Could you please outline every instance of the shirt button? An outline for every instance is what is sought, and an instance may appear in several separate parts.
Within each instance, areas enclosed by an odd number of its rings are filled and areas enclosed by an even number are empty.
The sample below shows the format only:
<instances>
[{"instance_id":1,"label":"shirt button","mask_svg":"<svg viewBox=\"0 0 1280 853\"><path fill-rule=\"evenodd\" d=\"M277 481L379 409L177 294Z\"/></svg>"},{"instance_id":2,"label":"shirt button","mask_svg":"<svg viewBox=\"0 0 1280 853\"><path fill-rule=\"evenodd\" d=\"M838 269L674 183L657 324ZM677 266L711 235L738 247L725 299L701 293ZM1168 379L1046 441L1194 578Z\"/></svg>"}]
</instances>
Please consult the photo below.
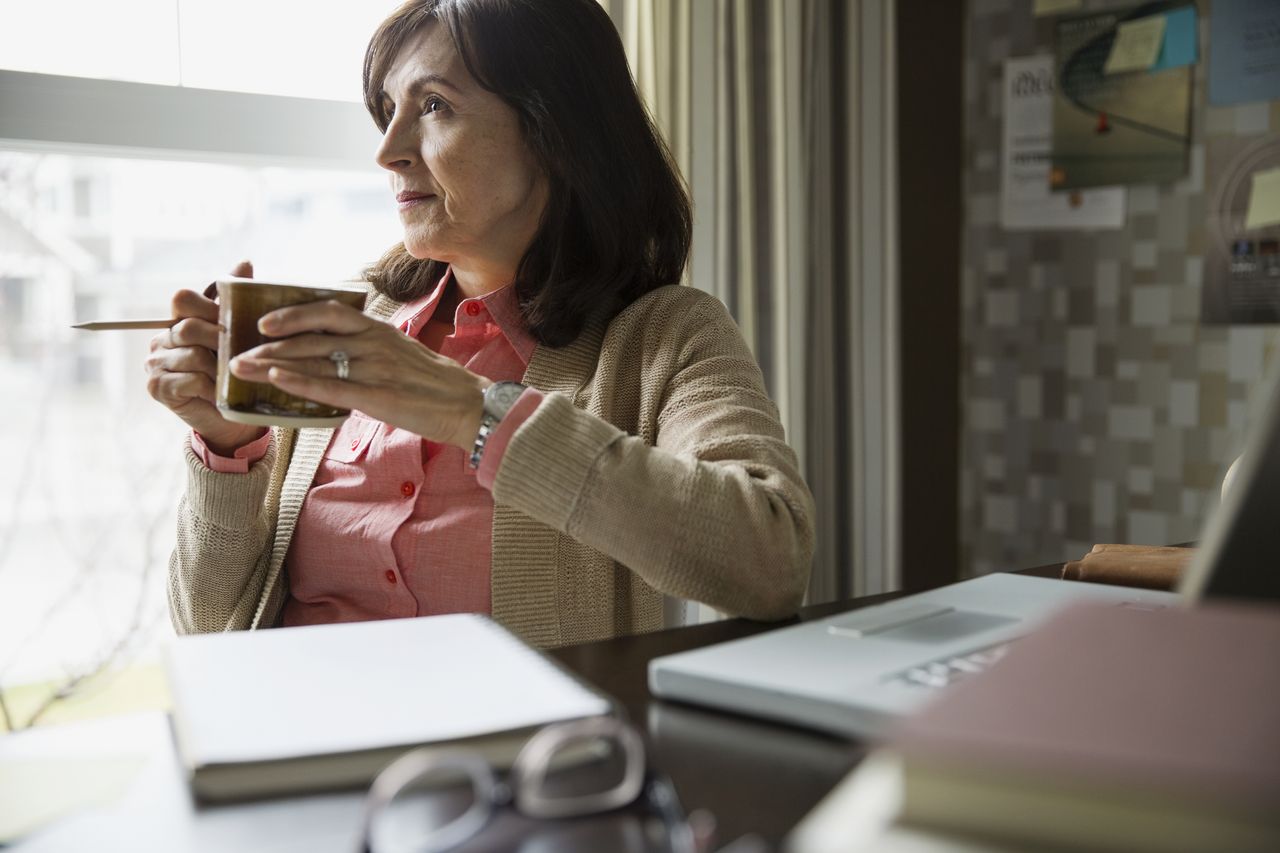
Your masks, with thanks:
<instances>
[{"instance_id":1,"label":"shirt button","mask_svg":"<svg viewBox=\"0 0 1280 853\"><path fill-rule=\"evenodd\" d=\"M385 573L385 577L390 584L395 585L397 582L397 578L395 572L392 570L387 570Z\"/></svg>"},{"instance_id":2,"label":"shirt button","mask_svg":"<svg viewBox=\"0 0 1280 853\"><path fill-rule=\"evenodd\" d=\"M359 438L353 438L350 443L350 447L353 451L357 449L359 445Z\"/></svg>"},{"instance_id":3,"label":"shirt button","mask_svg":"<svg viewBox=\"0 0 1280 853\"><path fill-rule=\"evenodd\" d=\"M474 317L480 315L482 308L477 302L467 302L465 308L465 312L470 316Z\"/></svg>"},{"instance_id":4,"label":"shirt button","mask_svg":"<svg viewBox=\"0 0 1280 853\"><path fill-rule=\"evenodd\" d=\"M405 481L401 486L400 490L403 496L407 498L412 497L415 492L415 485L411 482Z\"/></svg>"}]
</instances>

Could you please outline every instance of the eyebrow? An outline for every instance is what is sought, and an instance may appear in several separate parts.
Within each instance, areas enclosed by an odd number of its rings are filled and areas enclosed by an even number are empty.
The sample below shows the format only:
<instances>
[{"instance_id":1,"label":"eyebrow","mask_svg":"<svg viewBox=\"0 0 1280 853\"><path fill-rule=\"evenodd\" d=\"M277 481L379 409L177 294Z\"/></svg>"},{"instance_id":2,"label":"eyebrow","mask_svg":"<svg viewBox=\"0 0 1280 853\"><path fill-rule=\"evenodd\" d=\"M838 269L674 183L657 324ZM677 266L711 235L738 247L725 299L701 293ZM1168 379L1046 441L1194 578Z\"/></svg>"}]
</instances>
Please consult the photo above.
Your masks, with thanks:
<instances>
[{"instance_id":1,"label":"eyebrow","mask_svg":"<svg viewBox=\"0 0 1280 853\"><path fill-rule=\"evenodd\" d=\"M410 96L415 97L420 94L423 89L433 86L441 86L460 93L460 89L446 78L438 74L427 74L413 80L407 87ZM392 96L384 88L380 93L381 98L388 99Z\"/></svg>"}]
</instances>

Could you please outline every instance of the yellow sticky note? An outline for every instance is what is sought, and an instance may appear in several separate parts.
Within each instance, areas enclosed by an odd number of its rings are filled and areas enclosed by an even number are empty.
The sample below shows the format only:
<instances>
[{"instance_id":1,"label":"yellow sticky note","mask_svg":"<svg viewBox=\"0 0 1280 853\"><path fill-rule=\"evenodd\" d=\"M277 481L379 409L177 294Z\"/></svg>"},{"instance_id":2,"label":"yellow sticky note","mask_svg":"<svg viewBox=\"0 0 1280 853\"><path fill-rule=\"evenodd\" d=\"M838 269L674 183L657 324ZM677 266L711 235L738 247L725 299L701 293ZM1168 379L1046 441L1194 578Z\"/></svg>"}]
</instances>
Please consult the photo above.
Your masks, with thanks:
<instances>
[{"instance_id":1,"label":"yellow sticky note","mask_svg":"<svg viewBox=\"0 0 1280 853\"><path fill-rule=\"evenodd\" d=\"M124 792L146 763L146 757L141 755L123 755L112 757L73 759L13 759L0 763L0 846L11 843L61 817L111 802Z\"/></svg>"},{"instance_id":2,"label":"yellow sticky note","mask_svg":"<svg viewBox=\"0 0 1280 853\"><path fill-rule=\"evenodd\" d=\"M1104 73L1111 74L1149 69L1158 59L1162 45L1167 22L1165 15L1160 14L1120 23L1117 28L1111 51L1104 66Z\"/></svg>"},{"instance_id":3,"label":"yellow sticky note","mask_svg":"<svg viewBox=\"0 0 1280 853\"><path fill-rule=\"evenodd\" d=\"M1253 173L1250 198L1245 221L1245 230L1251 230L1271 225L1280 224L1280 167Z\"/></svg>"}]
</instances>

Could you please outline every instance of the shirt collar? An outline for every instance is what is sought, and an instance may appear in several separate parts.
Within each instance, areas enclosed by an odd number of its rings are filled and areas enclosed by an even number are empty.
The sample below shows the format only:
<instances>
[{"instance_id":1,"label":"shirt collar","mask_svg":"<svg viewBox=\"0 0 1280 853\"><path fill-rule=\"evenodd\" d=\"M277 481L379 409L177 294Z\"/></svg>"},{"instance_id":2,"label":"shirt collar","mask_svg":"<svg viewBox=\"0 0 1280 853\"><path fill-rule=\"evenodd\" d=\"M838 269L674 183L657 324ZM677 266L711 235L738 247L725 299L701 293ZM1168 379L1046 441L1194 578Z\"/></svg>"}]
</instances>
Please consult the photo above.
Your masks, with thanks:
<instances>
[{"instance_id":1,"label":"shirt collar","mask_svg":"<svg viewBox=\"0 0 1280 853\"><path fill-rule=\"evenodd\" d=\"M455 329L460 325L459 320L466 315L467 303L480 303L522 360L527 366L538 343L530 333L521 312L514 285L508 285L480 297L461 300L455 311ZM433 290L426 295L405 303L392 315L389 322L416 340L432 316L452 277L450 267L441 278Z\"/></svg>"},{"instance_id":2,"label":"shirt collar","mask_svg":"<svg viewBox=\"0 0 1280 853\"><path fill-rule=\"evenodd\" d=\"M447 268L434 289L425 295L404 303L394 312L388 322L415 339L419 336L423 328L432 316L451 278L451 270Z\"/></svg>"},{"instance_id":3,"label":"shirt collar","mask_svg":"<svg viewBox=\"0 0 1280 853\"><path fill-rule=\"evenodd\" d=\"M537 341L530 332L523 316L514 284L510 284L500 289L491 292L479 298L493 320L524 363L528 364L537 345ZM464 305L460 303L458 311L463 310Z\"/></svg>"}]
</instances>

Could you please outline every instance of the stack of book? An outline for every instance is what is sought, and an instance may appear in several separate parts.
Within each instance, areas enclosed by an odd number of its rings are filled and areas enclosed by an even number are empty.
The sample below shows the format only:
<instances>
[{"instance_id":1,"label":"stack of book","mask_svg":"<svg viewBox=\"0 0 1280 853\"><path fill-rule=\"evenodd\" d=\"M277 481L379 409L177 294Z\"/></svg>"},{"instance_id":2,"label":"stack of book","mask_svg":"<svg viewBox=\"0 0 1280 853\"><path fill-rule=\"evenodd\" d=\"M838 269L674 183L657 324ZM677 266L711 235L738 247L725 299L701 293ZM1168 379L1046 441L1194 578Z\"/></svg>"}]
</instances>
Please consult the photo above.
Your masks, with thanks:
<instances>
[{"instance_id":1,"label":"stack of book","mask_svg":"<svg viewBox=\"0 0 1280 853\"><path fill-rule=\"evenodd\" d=\"M830 795L793 835L791 849L803 853L831 850L982 850L1237 851L1280 851L1280 607L1238 604L1147 610L1089 603L1073 606L1012 646L1008 655L988 672L943 691L937 700L900 726L884 749Z\"/></svg>"}]
</instances>

